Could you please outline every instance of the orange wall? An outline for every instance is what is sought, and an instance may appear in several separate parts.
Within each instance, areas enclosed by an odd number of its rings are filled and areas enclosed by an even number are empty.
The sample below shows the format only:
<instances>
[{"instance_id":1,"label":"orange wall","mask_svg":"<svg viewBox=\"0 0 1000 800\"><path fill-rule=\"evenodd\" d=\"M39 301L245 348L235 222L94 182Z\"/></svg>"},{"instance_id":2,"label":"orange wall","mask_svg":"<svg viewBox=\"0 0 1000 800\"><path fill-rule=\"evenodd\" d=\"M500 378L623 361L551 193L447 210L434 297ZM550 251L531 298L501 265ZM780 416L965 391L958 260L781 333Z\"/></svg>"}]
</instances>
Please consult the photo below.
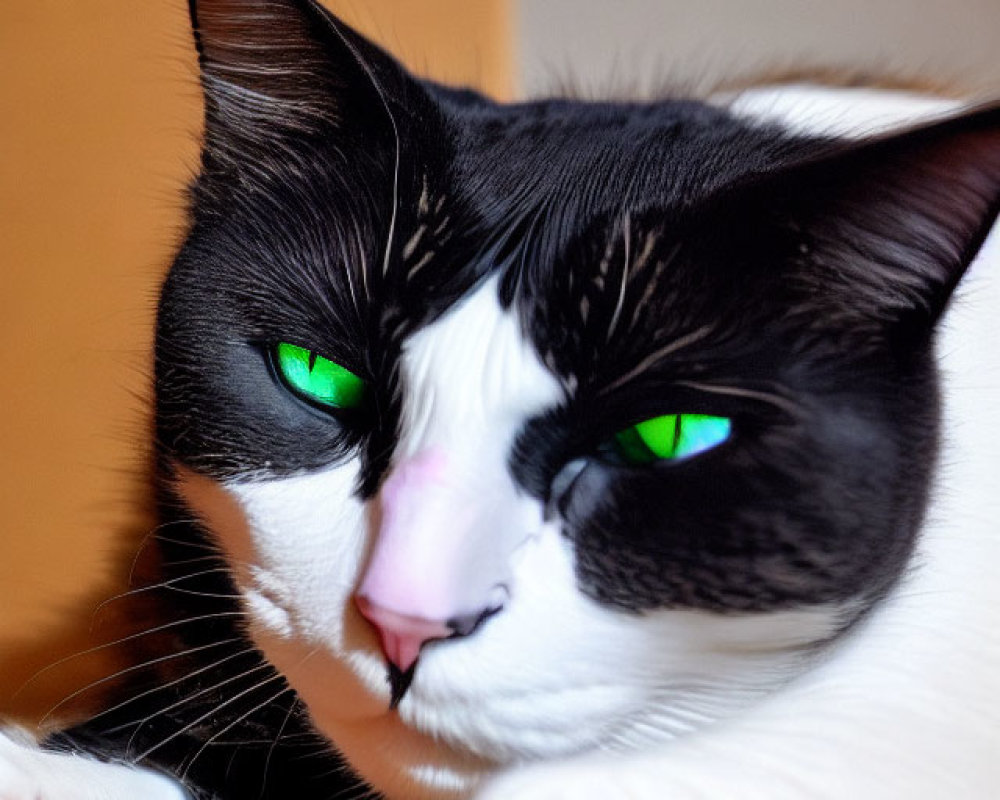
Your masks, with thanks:
<instances>
[{"instance_id":1,"label":"orange wall","mask_svg":"<svg viewBox=\"0 0 1000 800\"><path fill-rule=\"evenodd\" d=\"M0 707L25 709L23 695L13 707L8 697L38 665L82 647L97 598L121 580L109 575L125 531L149 525L140 512L147 437L150 336L156 289L182 230L182 187L196 164L200 104L183 0L35 0L0 3L0 385ZM479 86L501 96L510 93L509 23L505 0L332 0L328 4L427 75Z\"/></svg>"}]
</instances>

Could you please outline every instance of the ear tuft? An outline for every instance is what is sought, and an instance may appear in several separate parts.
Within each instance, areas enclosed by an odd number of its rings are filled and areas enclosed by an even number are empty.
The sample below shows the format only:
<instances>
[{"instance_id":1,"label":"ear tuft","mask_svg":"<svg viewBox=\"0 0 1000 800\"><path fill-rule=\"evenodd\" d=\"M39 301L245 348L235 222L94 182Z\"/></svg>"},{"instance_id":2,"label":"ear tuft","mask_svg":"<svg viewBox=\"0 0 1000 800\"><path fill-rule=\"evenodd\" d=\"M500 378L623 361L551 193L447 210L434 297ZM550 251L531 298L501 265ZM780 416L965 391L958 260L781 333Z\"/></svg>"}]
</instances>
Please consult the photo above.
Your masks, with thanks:
<instances>
[{"instance_id":1,"label":"ear tuft","mask_svg":"<svg viewBox=\"0 0 1000 800\"><path fill-rule=\"evenodd\" d=\"M239 149L247 145L297 135L309 135L348 124L359 131L367 125L385 126L388 112L381 82L398 81L403 71L394 60L331 15L314 0L188 0L199 57L206 104L207 144Z\"/></svg>"}]
</instances>

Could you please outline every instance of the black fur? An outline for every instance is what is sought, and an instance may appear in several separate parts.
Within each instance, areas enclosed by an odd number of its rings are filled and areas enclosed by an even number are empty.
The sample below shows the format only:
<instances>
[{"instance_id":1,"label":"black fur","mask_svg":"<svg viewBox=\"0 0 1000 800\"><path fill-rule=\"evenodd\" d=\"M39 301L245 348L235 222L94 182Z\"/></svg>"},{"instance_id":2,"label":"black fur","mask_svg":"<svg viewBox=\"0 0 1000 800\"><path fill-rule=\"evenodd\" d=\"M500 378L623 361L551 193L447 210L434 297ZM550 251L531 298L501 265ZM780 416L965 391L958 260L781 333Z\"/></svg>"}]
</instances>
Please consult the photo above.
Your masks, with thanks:
<instances>
[{"instance_id":1,"label":"black fur","mask_svg":"<svg viewBox=\"0 0 1000 800\"><path fill-rule=\"evenodd\" d=\"M191 229L164 286L156 334L157 459L163 480L175 464L220 479L286 475L360 454L364 467L359 496L375 494L391 459L403 395L397 365L402 339L439 316L488 275L501 273L502 298L570 397L562 407L527 423L509 460L523 489L547 502L575 547L580 588L601 602L633 613L672 605L717 611L770 610L819 603L852 603L844 623L874 603L904 569L920 524L936 452L938 407L932 352L934 324L996 215L1000 196L1000 112L991 109L907 135L857 145L800 137L691 100L639 105L550 100L512 106L419 80L309 0L203 0L191 3L206 96L206 130L201 173L191 190ZM351 792L358 781L313 732L297 698L246 641L224 563L204 561L206 537L162 481L161 576L185 593L162 591L162 634L146 644L152 652L189 654L136 673L116 693L122 705L57 738L57 744L132 759L183 775L200 798L328 798ZM682 410L733 417L732 440L689 462L639 467L623 465L606 446L614 432L645 417ZM375 407L367 413L325 413L294 398L274 377L267 351L278 340L307 342L369 380Z\"/></svg>"}]
</instances>

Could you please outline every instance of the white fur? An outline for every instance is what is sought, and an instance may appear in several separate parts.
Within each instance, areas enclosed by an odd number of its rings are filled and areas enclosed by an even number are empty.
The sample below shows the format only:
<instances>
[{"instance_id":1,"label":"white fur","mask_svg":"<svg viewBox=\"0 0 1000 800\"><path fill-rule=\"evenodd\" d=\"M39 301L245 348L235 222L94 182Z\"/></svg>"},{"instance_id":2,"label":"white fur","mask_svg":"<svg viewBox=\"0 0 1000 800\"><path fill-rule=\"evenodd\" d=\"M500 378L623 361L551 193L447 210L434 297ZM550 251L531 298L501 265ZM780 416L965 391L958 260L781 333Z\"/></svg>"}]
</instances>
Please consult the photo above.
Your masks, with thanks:
<instances>
[{"instance_id":1,"label":"white fur","mask_svg":"<svg viewBox=\"0 0 1000 800\"><path fill-rule=\"evenodd\" d=\"M31 739L14 731L0 732L0 800L137 800L185 800L189 797L174 781L156 773L123 765L102 763L92 759L73 755L52 753L39 750Z\"/></svg>"},{"instance_id":2,"label":"white fur","mask_svg":"<svg viewBox=\"0 0 1000 800\"><path fill-rule=\"evenodd\" d=\"M491 278L434 324L415 334L404 344L401 372L404 399L402 428L393 467L431 453L438 466L434 480L412 484L406 500L380 505L388 512L398 512L401 504L409 505L406 515L379 532L378 554L379 577L391 585L385 594L397 612L419 617L444 619L477 612L496 604L499 589L508 582L511 555L539 532L543 520L540 505L520 492L507 468L513 441L525 419L557 403L563 393L519 331L518 319L512 314L500 313L497 278Z\"/></svg>"},{"instance_id":3,"label":"white fur","mask_svg":"<svg viewBox=\"0 0 1000 800\"><path fill-rule=\"evenodd\" d=\"M808 135L856 136L876 134L893 128L932 120L958 110L962 105L959 101L884 89L825 87L806 84L790 84L780 86L755 88L736 94L720 95L713 100L738 115L764 121L779 121L786 128L796 133Z\"/></svg>"}]
</instances>

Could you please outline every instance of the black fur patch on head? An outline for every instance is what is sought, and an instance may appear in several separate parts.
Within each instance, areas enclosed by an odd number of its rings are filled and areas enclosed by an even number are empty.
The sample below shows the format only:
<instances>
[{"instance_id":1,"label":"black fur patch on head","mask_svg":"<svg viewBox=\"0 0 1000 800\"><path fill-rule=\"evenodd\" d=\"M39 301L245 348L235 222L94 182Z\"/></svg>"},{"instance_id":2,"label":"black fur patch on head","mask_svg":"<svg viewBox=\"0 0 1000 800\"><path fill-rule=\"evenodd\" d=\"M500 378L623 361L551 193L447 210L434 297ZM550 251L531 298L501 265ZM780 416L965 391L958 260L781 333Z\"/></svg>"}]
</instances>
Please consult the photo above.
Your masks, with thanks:
<instances>
[{"instance_id":1,"label":"black fur patch on head","mask_svg":"<svg viewBox=\"0 0 1000 800\"><path fill-rule=\"evenodd\" d=\"M601 601L632 610L666 606L755 611L823 603L850 603L860 611L891 584L904 567L921 520L936 453L938 406L932 351L933 327L953 288L996 217L1000 178L1000 114L994 110L907 134L855 145L813 144L814 152L760 174L735 174L697 200L681 196L599 218L561 247L535 247L529 268L512 280L526 326L546 364L561 377L571 397L564 408L526 426L512 463L526 488L547 499L553 478L568 460L583 459L586 465L557 500L577 552L579 578L586 591ZM734 427L729 442L689 461L633 467L602 453L616 432L637 422L666 413L700 413L729 417ZM544 431L555 424L561 437Z\"/></svg>"}]
</instances>

